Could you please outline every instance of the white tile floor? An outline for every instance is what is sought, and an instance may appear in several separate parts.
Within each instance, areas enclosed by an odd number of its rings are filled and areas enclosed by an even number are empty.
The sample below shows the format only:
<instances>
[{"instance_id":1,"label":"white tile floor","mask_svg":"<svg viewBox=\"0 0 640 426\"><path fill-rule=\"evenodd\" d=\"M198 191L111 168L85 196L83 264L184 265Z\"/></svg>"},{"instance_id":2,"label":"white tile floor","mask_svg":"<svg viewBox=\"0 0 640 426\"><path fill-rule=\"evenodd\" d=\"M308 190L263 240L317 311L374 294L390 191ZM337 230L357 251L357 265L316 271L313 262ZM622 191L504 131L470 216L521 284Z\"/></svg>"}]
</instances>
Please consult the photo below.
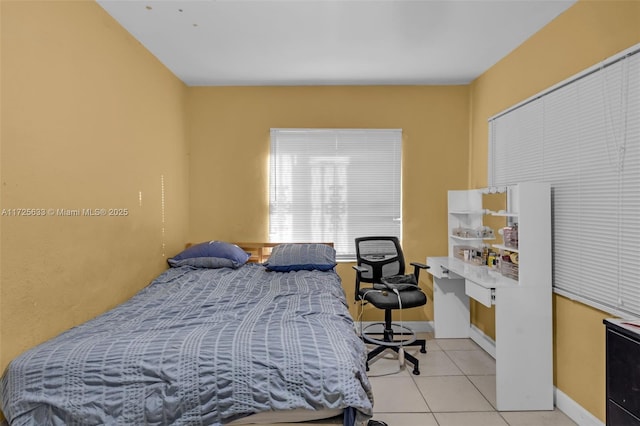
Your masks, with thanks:
<instances>
[{"instance_id":1,"label":"white tile floor","mask_svg":"<svg viewBox=\"0 0 640 426\"><path fill-rule=\"evenodd\" d=\"M385 350L385 355L371 361L369 374L374 394L374 419L384 421L390 426L518 426L576 425L560 410L536 412L498 412L495 407L495 360L472 341L468 339L433 339L431 334L427 333L418 337L427 339L427 354L421 354L416 347L406 349L420 360L420 375L413 376L411 367L400 370L395 353Z\"/></svg>"}]
</instances>

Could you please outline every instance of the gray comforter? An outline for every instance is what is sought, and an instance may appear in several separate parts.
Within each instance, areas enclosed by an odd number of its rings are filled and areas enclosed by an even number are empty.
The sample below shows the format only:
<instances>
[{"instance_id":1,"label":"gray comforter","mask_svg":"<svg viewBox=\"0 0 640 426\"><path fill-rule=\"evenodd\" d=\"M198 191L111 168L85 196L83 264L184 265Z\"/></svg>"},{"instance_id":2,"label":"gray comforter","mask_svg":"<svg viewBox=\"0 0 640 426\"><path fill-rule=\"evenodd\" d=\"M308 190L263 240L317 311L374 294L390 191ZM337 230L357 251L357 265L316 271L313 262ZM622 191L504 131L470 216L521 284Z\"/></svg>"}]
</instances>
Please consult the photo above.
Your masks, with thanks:
<instances>
[{"instance_id":1,"label":"gray comforter","mask_svg":"<svg viewBox=\"0 0 640 426\"><path fill-rule=\"evenodd\" d=\"M360 421L372 414L372 396L365 370L365 347L355 333L339 278L334 272L304 271L289 273L266 272L260 265L246 265L238 269L198 269L187 267L169 269L131 299L118 307L26 352L11 362L0 382L0 406L11 425L94 425L111 424L134 425L217 425L261 411L354 407Z\"/></svg>"}]
</instances>

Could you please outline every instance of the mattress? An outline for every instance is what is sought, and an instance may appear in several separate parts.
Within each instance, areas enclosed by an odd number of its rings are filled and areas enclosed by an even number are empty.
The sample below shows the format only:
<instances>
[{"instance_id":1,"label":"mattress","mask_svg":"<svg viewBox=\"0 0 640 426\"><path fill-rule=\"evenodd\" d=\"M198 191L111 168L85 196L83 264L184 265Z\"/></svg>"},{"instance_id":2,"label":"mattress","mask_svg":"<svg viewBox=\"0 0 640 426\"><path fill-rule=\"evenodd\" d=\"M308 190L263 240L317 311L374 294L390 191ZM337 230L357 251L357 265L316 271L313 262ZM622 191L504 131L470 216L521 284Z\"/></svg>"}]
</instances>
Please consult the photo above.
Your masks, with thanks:
<instances>
[{"instance_id":1,"label":"mattress","mask_svg":"<svg viewBox=\"0 0 640 426\"><path fill-rule=\"evenodd\" d=\"M365 371L366 348L356 334L339 277L332 271L268 272L261 265L248 264L236 269L200 269L187 266L169 269L128 301L114 309L26 352L12 361L0 380L0 407L11 425L135 424L216 425L239 421L260 413L325 412L329 414L348 409L355 412L356 422L366 421L372 414L372 392Z\"/></svg>"}]
</instances>

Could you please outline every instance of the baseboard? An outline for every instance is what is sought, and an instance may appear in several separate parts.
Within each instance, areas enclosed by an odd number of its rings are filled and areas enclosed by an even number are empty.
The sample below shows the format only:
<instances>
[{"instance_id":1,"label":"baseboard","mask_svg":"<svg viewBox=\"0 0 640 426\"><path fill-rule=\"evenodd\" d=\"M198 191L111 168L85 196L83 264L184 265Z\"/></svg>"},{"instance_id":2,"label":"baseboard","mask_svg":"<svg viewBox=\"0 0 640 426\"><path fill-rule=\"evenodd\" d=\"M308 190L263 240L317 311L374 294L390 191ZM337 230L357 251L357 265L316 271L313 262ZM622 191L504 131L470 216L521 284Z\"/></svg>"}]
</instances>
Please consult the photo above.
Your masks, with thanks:
<instances>
[{"instance_id":1,"label":"baseboard","mask_svg":"<svg viewBox=\"0 0 640 426\"><path fill-rule=\"evenodd\" d=\"M581 426L605 426L605 424L559 389L554 386L554 405L576 423ZM478 328L471 324L470 329L470 338L494 358L496 357L495 345L495 341L488 336Z\"/></svg>"},{"instance_id":2,"label":"baseboard","mask_svg":"<svg viewBox=\"0 0 640 426\"><path fill-rule=\"evenodd\" d=\"M489 354L495 359L496 357L495 341L492 339L481 330L475 326L471 324L469 332L469 337L484 350Z\"/></svg>"},{"instance_id":3,"label":"baseboard","mask_svg":"<svg viewBox=\"0 0 640 426\"><path fill-rule=\"evenodd\" d=\"M603 422L588 411L556 387L554 387L554 398L556 407L580 426L606 426Z\"/></svg>"}]
</instances>

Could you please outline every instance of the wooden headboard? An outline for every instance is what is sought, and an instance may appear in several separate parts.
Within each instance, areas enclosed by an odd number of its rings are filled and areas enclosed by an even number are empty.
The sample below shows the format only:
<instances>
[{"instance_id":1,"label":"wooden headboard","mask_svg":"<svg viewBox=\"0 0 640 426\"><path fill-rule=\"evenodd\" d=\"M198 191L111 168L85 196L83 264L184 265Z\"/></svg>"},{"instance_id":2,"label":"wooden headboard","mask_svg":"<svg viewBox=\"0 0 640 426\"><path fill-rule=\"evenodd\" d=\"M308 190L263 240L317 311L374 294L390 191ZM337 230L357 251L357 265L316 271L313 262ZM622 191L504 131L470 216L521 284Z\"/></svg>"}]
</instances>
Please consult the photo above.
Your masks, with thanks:
<instances>
[{"instance_id":1,"label":"wooden headboard","mask_svg":"<svg viewBox=\"0 0 640 426\"><path fill-rule=\"evenodd\" d=\"M252 242L248 243L238 242L234 242L234 243L248 253L250 253L250 258L248 259L248 263L261 263L266 262L270 255L273 248L282 243L264 242ZM318 244L325 244L334 247L334 242L323 242ZM190 247L193 243L187 243L185 247Z\"/></svg>"}]
</instances>

